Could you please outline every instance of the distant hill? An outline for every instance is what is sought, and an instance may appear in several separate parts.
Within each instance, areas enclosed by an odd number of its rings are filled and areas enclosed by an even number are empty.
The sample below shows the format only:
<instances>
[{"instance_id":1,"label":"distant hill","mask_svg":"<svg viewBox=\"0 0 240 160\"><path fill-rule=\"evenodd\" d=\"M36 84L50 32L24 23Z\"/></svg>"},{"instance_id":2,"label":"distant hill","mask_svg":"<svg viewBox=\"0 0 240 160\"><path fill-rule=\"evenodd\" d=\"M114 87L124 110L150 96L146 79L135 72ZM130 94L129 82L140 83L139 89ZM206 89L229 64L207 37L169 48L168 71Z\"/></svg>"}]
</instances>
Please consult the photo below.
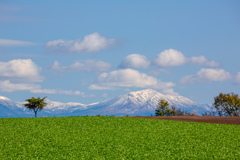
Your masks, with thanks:
<instances>
[{"instance_id":1,"label":"distant hill","mask_svg":"<svg viewBox=\"0 0 240 160\"><path fill-rule=\"evenodd\" d=\"M48 104L44 109L38 113L39 117L42 116L86 116L84 115L94 116L99 114L102 115L108 115L123 116L127 115L132 116L139 115L145 116L154 115L157 104L160 99L168 100L170 106L174 106L178 109L180 108L185 111L198 113L200 115L205 112L211 110L211 106L207 104L201 105L185 97L181 96L165 95L151 89L143 90L132 92L104 101L91 104L73 103L74 102L64 103L51 101L47 99L46 101ZM0 97L0 117L25 117L34 116L32 112L30 112L19 102L15 102L5 97Z\"/></svg>"}]
</instances>

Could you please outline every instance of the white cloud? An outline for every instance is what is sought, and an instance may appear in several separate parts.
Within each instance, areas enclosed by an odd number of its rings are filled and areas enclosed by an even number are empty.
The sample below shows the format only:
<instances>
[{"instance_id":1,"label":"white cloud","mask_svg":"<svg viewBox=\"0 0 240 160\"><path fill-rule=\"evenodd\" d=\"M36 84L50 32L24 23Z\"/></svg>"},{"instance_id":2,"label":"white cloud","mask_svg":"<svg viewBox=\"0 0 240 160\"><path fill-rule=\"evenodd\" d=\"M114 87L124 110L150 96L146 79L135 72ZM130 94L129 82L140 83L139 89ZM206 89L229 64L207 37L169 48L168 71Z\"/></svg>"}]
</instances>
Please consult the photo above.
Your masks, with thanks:
<instances>
[{"instance_id":1,"label":"white cloud","mask_svg":"<svg viewBox=\"0 0 240 160\"><path fill-rule=\"evenodd\" d=\"M86 97L85 93L79 91L65 90L57 90L58 95L59 94L72 95L81 95L82 97Z\"/></svg>"},{"instance_id":2,"label":"white cloud","mask_svg":"<svg viewBox=\"0 0 240 160\"><path fill-rule=\"evenodd\" d=\"M40 68L30 59L16 59L6 62L0 62L0 79L6 80L30 82L39 82L43 80L43 77L39 75Z\"/></svg>"},{"instance_id":3,"label":"white cloud","mask_svg":"<svg viewBox=\"0 0 240 160\"><path fill-rule=\"evenodd\" d=\"M0 91L5 92L22 91L30 91L32 93L38 93L55 94L73 95L75 95L83 97L92 97L92 95L87 95L83 92L78 91L66 90L47 89L41 89L41 86L39 85L34 84L18 83L12 83L8 80L4 80L6 81L0 81Z\"/></svg>"},{"instance_id":4,"label":"white cloud","mask_svg":"<svg viewBox=\"0 0 240 160\"><path fill-rule=\"evenodd\" d=\"M111 86L103 85L105 84L100 85L96 84L93 84L89 86L89 89L92 90L114 90L115 88Z\"/></svg>"},{"instance_id":5,"label":"white cloud","mask_svg":"<svg viewBox=\"0 0 240 160\"><path fill-rule=\"evenodd\" d=\"M202 64L207 62L207 60L204 56L200 56L198 57L191 57L190 60L192 63L197 64Z\"/></svg>"},{"instance_id":6,"label":"white cloud","mask_svg":"<svg viewBox=\"0 0 240 160\"><path fill-rule=\"evenodd\" d=\"M18 47L23 46L28 46L37 45L37 43L30 42L24 41L13 40L5 39L0 39L0 47L16 47L20 46Z\"/></svg>"},{"instance_id":7,"label":"white cloud","mask_svg":"<svg viewBox=\"0 0 240 160\"><path fill-rule=\"evenodd\" d=\"M39 87L37 88L31 89L30 92L35 93L43 93L52 94L56 94L56 90L54 89L41 89L41 87Z\"/></svg>"},{"instance_id":8,"label":"white cloud","mask_svg":"<svg viewBox=\"0 0 240 160\"><path fill-rule=\"evenodd\" d=\"M190 83L204 81L208 81L210 82L215 81L223 81L227 80L231 78L230 73L225 71L226 70L220 69L207 69L203 68L199 71L198 71L196 75L188 75L184 77L180 80L180 83Z\"/></svg>"},{"instance_id":9,"label":"white cloud","mask_svg":"<svg viewBox=\"0 0 240 160\"><path fill-rule=\"evenodd\" d=\"M149 67L151 63L144 55L136 54L132 54L130 55L129 55L122 60L120 66L118 67L123 68L145 68Z\"/></svg>"},{"instance_id":10,"label":"white cloud","mask_svg":"<svg viewBox=\"0 0 240 160\"><path fill-rule=\"evenodd\" d=\"M240 72L238 72L236 76L235 76L233 80L233 84L237 84L236 85L240 84Z\"/></svg>"},{"instance_id":11,"label":"white cloud","mask_svg":"<svg viewBox=\"0 0 240 160\"><path fill-rule=\"evenodd\" d=\"M113 46L116 40L112 38L111 39L107 39L106 37L99 35L96 31L95 33L88 35L87 35L81 40L82 39L72 40L63 40L61 39L47 42L45 46L47 46L45 47L51 51L52 51L60 53L65 53L63 52L70 53L74 52L83 53L96 52Z\"/></svg>"},{"instance_id":12,"label":"white cloud","mask_svg":"<svg viewBox=\"0 0 240 160\"><path fill-rule=\"evenodd\" d=\"M205 66L212 67L219 67L220 65L220 63L218 62L216 62L212 60L213 61L209 61L205 63Z\"/></svg>"},{"instance_id":13,"label":"white cloud","mask_svg":"<svg viewBox=\"0 0 240 160\"><path fill-rule=\"evenodd\" d=\"M210 61L203 56L198 56L200 57L193 57L189 58L189 61L194 64L205 65L203 66L214 67L218 67L221 65L219 63L214 61Z\"/></svg>"},{"instance_id":14,"label":"white cloud","mask_svg":"<svg viewBox=\"0 0 240 160\"><path fill-rule=\"evenodd\" d=\"M3 80L5 81L0 81L0 91L5 92L21 91L26 90L39 89L41 88L40 85L33 84L17 83L16 84L12 83L8 80Z\"/></svg>"},{"instance_id":15,"label":"white cloud","mask_svg":"<svg viewBox=\"0 0 240 160\"><path fill-rule=\"evenodd\" d=\"M34 84L34 82L39 82L43 81L43 77L39 75L40 68L30 59L15 59L17 60L13 60L6 62L0 62L0 91L3 92L24 91L29 91L32 93L37 93L56 94L73 95L77 95L83 97L90 97L93 95L85 95L85 93L84 92L68 90L48 89L42 89L41 86L42 85Z\"/></svg>"},{"instance_id":16,"label":"white cloud","mask_svg":"<svg viewBox=\"0 0 240 160\"><path fill-rule=\"evenodd\" d=\"M55 61L53 65L50 68L50 69L62 72L82 72L82 71L86 72L90 72L95 71L100 72L109 71L112 67L113 66L109 63L102 61L91 60L87 60L82 63L78 62L76 62L73 64L69 66L63 66L57 61Z\"/></svg>"},{"instance_id":17,"label":"white cloud","mask_svg":"<svg viewBox=\"0 0 240 160\"><path fill-rule=\"evenodd\" d=\"M220 63L216 62L213 60L211 61L205 58L205 56L193 57L188 58L184 56L181 52L173 49L168 49L166 50L165 50L159 54L158 55L154 61L153 59L153 64L158 65L156 66L164 67L179 66L183 65L187 63L197 64L200 65L210 67L219 67L220 65Z\"/></svg>"},{"instance_id":18,"label":"white cloud","mask_svg":"<svg viewBox=\"0 0 240 160\"><path fill-rule=\"evenodd\" d=\"M34 89L30 90L30 92L35 93L42 93L53 94L57 94L72 95L84 97L92 97L88 95L87 96L84 92L76 91L68 90L64 90L48 89Z\"/></svg>"},{"instance_id":19,"label":"white cloud","mask_svg":"<svg viewBox=\"0 0 240 160\"><path fill-rule=\"evenodd\" d=\"M171 89L165 89L161 91L163 94L170 95L178 96L179 94L172 89L174 88L169 88Z\"/></svg>"},{"instance_id":20,"label":"white cloud","mask_svg":"<svg viewBox=\"0 0 240 160\"><path fill-rule=\"evenodd\" d=\"M118 70L107 73L103 73L100 75L99 76L96 81L96 84L92 84L89 88L90 89L101 90L105 90L116 89L116 87L130 87L145 88L162 89L166 89L175 86L175 84L171 82L162 82L162 81L151 76L149 76L145 74L132 69L120 69L122 70Z\"/></svg>"},{"instance_id":21,"label":"white cloud","mask_svg":"<svg viewBox=\"0 0 240 160\"><path fill-rule=\"evenodd\" d=\"M230 73L225 71L226 70L220 69L206 69L202 68L197 74L197 75L200 79L204 79L208 81L224 81L231 78Z\"/></svg>"},{"instance_id":22,"label":"white cloud","mask_svg":"<svg viewBox=\"0 0 240 160\"><path fill-rule=\"evenodd\" d=\"M179 51L172 49L169 49L165 50L159 54L158 55L156 59L154 60L154 64L155 64L162 67L179 66L184 64L186 63L186 59L184 55Z\"/></svg>"}]
</instances>

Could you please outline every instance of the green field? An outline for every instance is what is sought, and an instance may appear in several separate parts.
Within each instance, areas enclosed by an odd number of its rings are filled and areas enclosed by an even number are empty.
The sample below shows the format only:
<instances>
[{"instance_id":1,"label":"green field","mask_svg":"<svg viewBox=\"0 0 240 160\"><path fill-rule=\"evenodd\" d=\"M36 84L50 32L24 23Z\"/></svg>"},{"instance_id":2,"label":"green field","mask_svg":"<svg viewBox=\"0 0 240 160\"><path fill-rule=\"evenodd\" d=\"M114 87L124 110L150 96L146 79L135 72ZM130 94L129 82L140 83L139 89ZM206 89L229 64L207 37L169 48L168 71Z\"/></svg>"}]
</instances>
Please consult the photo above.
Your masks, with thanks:
<instances>
[{"instance_id":1,"label":"green field","mask_svg":"<svg viewBox=\"0 0 240 160\"><path fill-rule=\"evenodd\" d=\"M236 125L216 124L205 123L183 122L161 120L147 119L111 117L54 117L52 118L0 118L0 159L179 159L240 159L240 126Z\"/></svg>"}]
</instances>

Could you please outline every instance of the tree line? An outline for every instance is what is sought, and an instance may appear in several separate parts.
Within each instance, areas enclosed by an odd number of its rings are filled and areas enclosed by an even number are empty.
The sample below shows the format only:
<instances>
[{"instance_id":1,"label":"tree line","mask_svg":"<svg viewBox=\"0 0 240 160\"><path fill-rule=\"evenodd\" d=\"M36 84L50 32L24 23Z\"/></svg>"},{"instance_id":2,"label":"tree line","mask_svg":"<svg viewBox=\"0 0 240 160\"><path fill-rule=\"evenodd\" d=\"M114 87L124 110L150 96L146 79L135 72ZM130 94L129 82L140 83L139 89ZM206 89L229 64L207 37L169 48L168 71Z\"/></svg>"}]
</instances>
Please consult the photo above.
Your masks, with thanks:
<instances>
[{"instance_id":1,"label":"tree line","mask_svg":"<svg viewBox=\"0 0 240 160\"><path fill-rule=\"evenodd\" d=\"M240 116L240 99L238 95L239 94L234 94L233 92L227 94L219 93L219 95L215 97L214 98L214 102L212 106L212 112L207 112L202 115L204 116L214 116L217 114L220 116ZM180 109L177 110L175 106L171 106L171 108L169 108L169 102L163 99L159 99L158 105L155 111L155 116L193 116L197 114L195 113L190 113L186 111L183 111ZM37 112L44 109L44 108L47 104L47 103L43 101L47 98L46 97L42 98L39 97L37 98L32 97L31 99L26 99L27 103L23 105L28 108L30 110L34 111L35 115L36 119L37 117Z\"/></svg>"},{"instance_id":2,"label":"tree line","mask_svg":"<svg viewBox=\"0 0 240 160\"><path fill-rule=\"evenodd\" d=\"M240 99L238 95L239 94L234 94L233 92L231 93L226 94L220 93L218 96L214 97L214 102L211 109L213 110L210 112L206 112L202 115L205 116L213 116L217 115L222 116L240 116ZM169 102L163 99L160 99L158 103L158 105L155 111L155 115L158 116L193 116L197 114L195 113L190 113L186 111L181 111L181 109L176 110L176 107L172 106L173 107L169 108Z\"/></svg>"},{"instance_id":3,"label":"tree line","mask_svg":"<svg viewBox=\"0 0 240 160\"><path fill-rule=\"evenodd\" d=\"M183 111L180 109L177 110L175 106L171 106L171 108L169 108L169 104L168 101L164 100L165 99L160 99L158 103L158 106L155 111L155 115L158 116L193 116L197 114L195 113L190 113L186 111Z\"/></svg>"},{"instance_id":4,"label":"tree line","mask_svg":"<svg viewBox=\"0 0 240 160\"><path fill-rule=\"evenodd\" d=\"M240 99L238 95L239 94L234 94L233 92L227 94L219 93L219 95L215 97L214 98L214 102L211 109L213 110L210 112L206 112L202 115L205 116L213 116L217 115L222 116L240 116ZM176 107L172 106L173 107L169 108L169 102L163 99L160 99L158 103L158 105L155 111L155 115L158 116L193 116L197 114L195 113L190 113L186 111L182 111L181 109L176 110Z\"/></svg>"}]
</instances>

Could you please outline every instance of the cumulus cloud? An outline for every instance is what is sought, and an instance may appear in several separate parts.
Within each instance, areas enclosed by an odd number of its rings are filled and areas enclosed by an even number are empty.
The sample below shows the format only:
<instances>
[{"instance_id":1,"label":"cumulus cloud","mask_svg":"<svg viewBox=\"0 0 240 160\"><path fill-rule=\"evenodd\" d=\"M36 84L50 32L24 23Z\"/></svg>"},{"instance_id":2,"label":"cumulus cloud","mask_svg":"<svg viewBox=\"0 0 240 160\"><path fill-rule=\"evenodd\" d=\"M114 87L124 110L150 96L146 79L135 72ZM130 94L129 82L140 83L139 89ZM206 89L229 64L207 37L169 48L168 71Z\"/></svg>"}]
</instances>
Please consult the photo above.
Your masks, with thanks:
<instances>
[{"instance_id":1,"label":"cumulus cloud","mask_svg":"<svg viewBox=\"0 0 240 160\"><path fill-rule=\"evenodd\" d=\"M151 63L144 55L136 54L132 54L130 55L129 55L122 60L120 66L119 64L119 68L145 68L149 67Z\"/></svg>"},{"instance_id":2,"label":"cumulus cloud","mask_svg":"<svg viewBox=\"0 0 240 160\"><path fill-rule=\"evenodd\" d=\"M168 49L166 50L165 50L159 54L158 55L156 59L154 60L154 64L162 67L179 66L184 64L186 63L186 59L184 55L179 51L172 49Z\"/></svg>"},{"instance_id":3,"label":"cumulus cloud","mask_svg":"<svg viewBox=\"0 0 240 160\"><path fill-rule=\"evenodd\" d=\"M107 39L106 37L100 35L99 33L95 32L95 33L88 35L86 35L83 39L71 40L63 40L61 39L47 42L45 46L45 47L51 51L53 51L59 53L73 53L71 52L85 53L96 52L113 46L116 40L112 38L111 39Z\"/></svg>"},{"instance_id":4,"label":"cumulus cloud","mask_svg":"<svg viewBox=\"0 0 240 160\"><path fill-rule=\"evenodd\" d=\"M190 63L194 64L205 65L203 66L214 67L218 67L221 65L219 63L212 60L213 61L211 61L207 59L203 56L198 56L200 57L193 57L189 58Z\"/></svg>"},{"instance_id":5,"label":"cumulus cloud","mask_svg":"<svg viewBox=\"0 0 240 160\"><path fill-rule=\"evenodd\" d=\"M43 80L43 77L39 75L40 67L39 67L30 59L16 59L6 62L0 62L0 79L5 80L19 81L30 82L39 82Z\"/></svg>"},{"instance_id":6,"label":"cumulus cloud","mask_svg":"<svg viewBox=\"0 0 240 160\"><path fill-rule=\"evenodd\" d=\"M236 76L235 76L233 80L233 84L237 84L236 85L240 84L240 72L238 72Z\"/></svg>"},{"instance_id":7,"label":"cumulus cloud","mask_svg":"<svg viewBox=\"0 0 240 160\"><path fill-rule=\"evenodd\" d=\"M37 45L37 43L30 42L24 41L13 40L5 39L0 39L0 47L13 47L28 46Z\"/></svg>"},{"instance_id":8,"label":"cumulus cloud","mask_svg":"<svg viewBox=\"0 0 240 160\"><path fill-rule=\"evenodd\" d=\"M70 90L47 89L42 89L41 85L37 84L33 84L36 82L39 82L43 81L43 77L39 75L40 68L30 59L15 59L17 60L13 60L6 62L0 62L0 91L3 92L25 91L28 91L32 93L39 93L54 94L75 95L83 97L90 97L93 95L87 95L83 92Z\"/></svg>"},{"instance_id":9,"label":"cumulus cloud","mask_svg":"<svg viewBox=\"0 0 240 160\"><path fill-rule=\"evenodd\" d=\"M188 75L184 77L180 80L180 83L187 84L185 83L190 83L204 81L210 81L208 82L217 81L223 81L227 80L231 78L230 73L225 71L224 69L208 69L202 68L201 70L196 73L198 74L192 75Z\"/></svg>"},{"instance_id":10,"label":"cumulus cloud","mask_svg":"<svg viewBox=\"0 0 240 160\"><path fill-rule=\"evenodd\" d=\"M184 56L184 54L179 51L172 49L167 49L160 53L153 62L153 64L158 65L156 66L164 67L179 66L183 65L187 63L195 64L210 67L219 67L220 65L220 63L216 62L213 60L212 61L208 60L205 56L192 57L188 58Z\"/></svg>"},{"instance_id":11,"label":"cumulus cloud","mask_svg":"<svg viewBox=\"0 0 240 160\"><path fill-rule=\"evenodd\" d=\"M40 70L40 66L39 68L31 59L17 59L6 62L0 62L0 91L4 92L23 91L29 91L33 93L41 93L56 94L77 95L83 96L81 92L77 91L60 90L50 89L42 89L40 85L33 83L43 81L44 77L43 77L39 74Z\"/></svg>"},{"instance_id":12,"label":"cumulus cloud","mask_svg":"<svg viewBox=\"0 0 240 160\"><path fill-rule=\"evenodd\" d=\"M119 87L130 87L145 88L162 89L166 89L175 86L175 84L171 82L163 82L160 80L153 77L132 69L120 69L122 70L118 70L107 73L103 73L97 78L96 83L89 86L89 89L96 90L108 90L115 89Z\"/></svg>"},{"instance_id":13,"label":"cumulus cloud","mask_svg":"<svg viewBox=\"0 0 240 160\"><path fill-rule=\"evenodd\" d=\"M113 66L109 63L99 60L87 60L82 63L78 62L75 62L74 64L67 66L63 66L57 61L55 61L53 65L50 68L50 69L62 72L90 72L94 71L99 72L109 71L112 67Z\"/></svg>"}]
</instances>

